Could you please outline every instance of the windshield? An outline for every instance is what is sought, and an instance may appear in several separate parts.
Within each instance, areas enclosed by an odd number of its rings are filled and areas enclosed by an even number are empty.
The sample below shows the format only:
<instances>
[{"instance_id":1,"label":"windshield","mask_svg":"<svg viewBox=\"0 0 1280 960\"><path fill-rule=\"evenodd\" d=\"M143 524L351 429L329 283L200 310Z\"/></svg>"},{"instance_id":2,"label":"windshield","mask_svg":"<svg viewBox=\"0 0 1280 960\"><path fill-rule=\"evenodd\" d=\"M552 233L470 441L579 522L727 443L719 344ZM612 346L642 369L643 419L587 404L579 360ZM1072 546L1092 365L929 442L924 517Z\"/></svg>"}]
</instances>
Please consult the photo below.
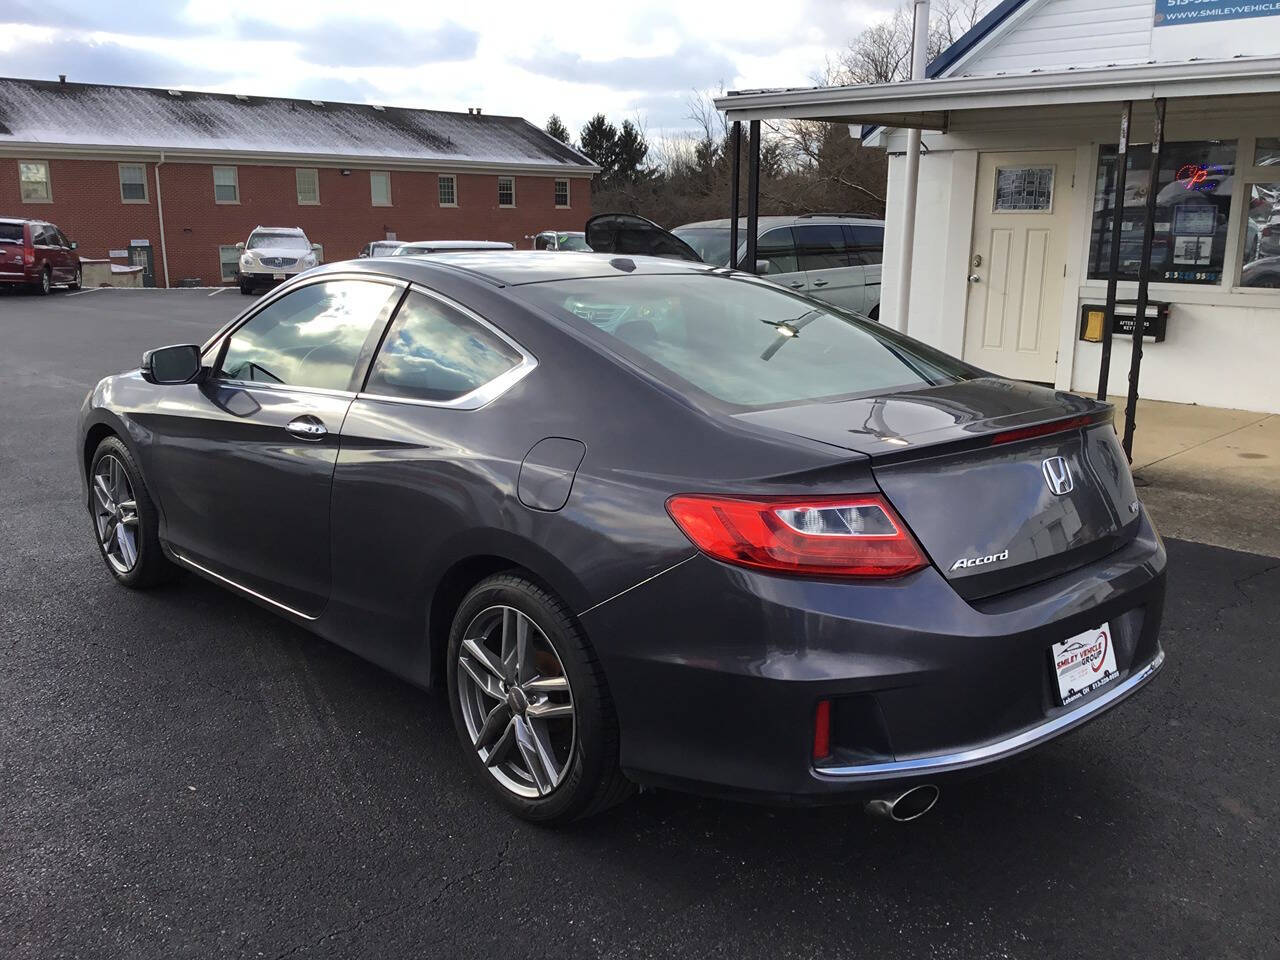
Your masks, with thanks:
<instances>
[{"instance_id":1,"label":"windshield","mask_svg":"<svg viewBox=\"0 0 1280 960\"><path fill-rule=\"evenodd\" d=\"M730 228L726 227L677 228L671 232L690 245L704 262L713 265L728 265L730 257Z\"/></svg>"},{"instance_id":2,"label":"windshield","mask_svg":"<svg viewBox=\"0 0 1280 960\"><path fill-rule=\"evenodd\" d=\"M797 296L763 282L730 275L645 275L563 280L522 286L513 291L677 388L691 387L731 406L751 408L867 394L902 388L949 383L982 375L976 369L873 322Z\"/></svg>"},{"instance_id":3,"label":"windshield","mask_svg":"<svg viewBox=\"0 0 1280 960\"><path fill-rule=\"evenodd\" d=\"M0 222L0 243L11 243L20 244L23 239L23 223L8 223Z\"/></svg>"},{"instance_id":4,"label":"windshield","mask_svg":"<svg viewBox=\"0 0 1280 960\"><path fill-rule=\"evenodd\" d=\"M263 231L251 234L246 245L247 249L279 248L302 251L310 251L310 245L306 237L294 233L268 232Z\"/></svg>"},{"instance_id":5,"label":"windshield","mask_svg":"<svg viewBox=\"0 0 1280 960\"><path fill-rule=\"evenodd\" d=\"M577 251L590 252L591 248L589 247L583 234L567 233L559 233L557 236L557 249L564 251Z\"/></svg>"}]
</instances>

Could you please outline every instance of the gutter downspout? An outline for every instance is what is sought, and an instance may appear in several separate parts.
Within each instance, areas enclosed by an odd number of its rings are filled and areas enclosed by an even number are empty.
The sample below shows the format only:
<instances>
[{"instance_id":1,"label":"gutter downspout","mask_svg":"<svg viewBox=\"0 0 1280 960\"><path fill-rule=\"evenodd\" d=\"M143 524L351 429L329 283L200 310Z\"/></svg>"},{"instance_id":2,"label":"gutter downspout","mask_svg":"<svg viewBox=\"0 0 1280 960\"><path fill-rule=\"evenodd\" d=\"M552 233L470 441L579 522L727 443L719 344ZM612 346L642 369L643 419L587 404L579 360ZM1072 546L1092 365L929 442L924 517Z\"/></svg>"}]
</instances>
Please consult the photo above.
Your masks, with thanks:
<instances>
[{"instance_id":1,"label":"gutter downspout","mask_svg":"<svg viewBox=\"0 0 1280 960\"><path fill-rule=\"evenodd\" d=\"M156 198L159 227L159 234L165 289L170 288L169 270L163 213L163 206L160 176L160 168L165 164L164 151L160 150L160 160L155 164Z\"/></svg>"},{"instance_id":2,"label":"gutter downspout","mask_svg":"<svg viewBox=\"0 0 1280 960\"><path fill-rule=\"evenodd\" d=\"M920 129L909 129L905 158L903 218L901 228L901 242L898 269L897 300L895 314L892 320L894 328L906 333L908 325L920 161L921 133ZM925 80L930 10L930 0L913 0L913 28L911 80Z\"/></svg>"}]
</instances>

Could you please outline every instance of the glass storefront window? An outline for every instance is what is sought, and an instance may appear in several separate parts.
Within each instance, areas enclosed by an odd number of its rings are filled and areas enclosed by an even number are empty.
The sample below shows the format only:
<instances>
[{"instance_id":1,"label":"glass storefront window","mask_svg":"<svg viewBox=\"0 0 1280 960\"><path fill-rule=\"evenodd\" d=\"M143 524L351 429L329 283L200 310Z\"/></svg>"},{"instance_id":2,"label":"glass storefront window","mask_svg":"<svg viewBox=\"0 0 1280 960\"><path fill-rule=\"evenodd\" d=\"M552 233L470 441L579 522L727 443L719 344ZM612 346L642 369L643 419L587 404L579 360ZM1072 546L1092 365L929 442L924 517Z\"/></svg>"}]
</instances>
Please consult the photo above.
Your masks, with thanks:
<instances>
[{"instance_id":1,"label":"glass storefront window","mask_svg":"<svg viewBox=\"0 0 1280 960\"><path fill-rule=\"evenodd\" d=\"M1241 285L1248 287L1280 288L1280 181L1249 183L1247 197L1248 218L1244 243Z\"/></svg>"},{"instance_id":2,"label":"glass storefront window","mask_svg":"<svg viewBox=\"0 0 1280 960\"><path fill-rule=\"evenodd\" d=\"M1236 141L1189 141L1164 144L1158 178L1151 263L1148 279L1154 282L1218 284L1222 281L1231 195L1235 180ZM1143 223L1151 155L1150 145L1130 145L1123 203L1119 278L1136 281L1141 257ZM1089 260L1089 278L1106 279L1109 271L1112 222L1115 206L1116 145L1103 145L1099 156Z\"/></svg>"},{"instance_id":3,"label":"glass storefront window","mask_svg":"<svg viewBox=\"0 0 1280 960\"><path fill-rule=\"evenodd\" d=\"M1256 142L1254 162L1254 166L1280 166L1280 137L1272 138L1259 138Z\"/></svg>"}]
</instances>

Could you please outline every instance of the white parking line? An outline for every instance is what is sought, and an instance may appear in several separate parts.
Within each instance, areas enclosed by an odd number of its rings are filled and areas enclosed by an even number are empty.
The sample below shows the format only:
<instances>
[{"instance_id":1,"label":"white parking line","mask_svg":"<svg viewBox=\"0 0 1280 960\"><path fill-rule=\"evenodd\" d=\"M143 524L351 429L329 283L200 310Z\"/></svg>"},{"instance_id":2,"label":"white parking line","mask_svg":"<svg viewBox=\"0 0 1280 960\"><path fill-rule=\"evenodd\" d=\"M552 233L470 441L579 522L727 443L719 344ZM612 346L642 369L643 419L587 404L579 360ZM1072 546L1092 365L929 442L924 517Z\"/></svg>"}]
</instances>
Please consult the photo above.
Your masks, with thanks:
<instances>
[{"instance_id":1,"label":"white parking line","mask_svg":"<svg viewBox=\"0 0 1280 960\"><path fill-rule=\"evenodd\" d=\"M103 289L110 289L108 288L88 288L66 293L67 296L77 296L89 293L97 292Z\"/></svg>"},{"instance_id":2,"label":"white parking line","mask_svg":"<svg viewBox=\"0 0 1280 960\"><path fill-rule=\"evenodd\" d=\"M230 288L224 287L220 287L215 289L210 293L206 296L211 297L223 292Z\"/></svg>"}]
</instances>

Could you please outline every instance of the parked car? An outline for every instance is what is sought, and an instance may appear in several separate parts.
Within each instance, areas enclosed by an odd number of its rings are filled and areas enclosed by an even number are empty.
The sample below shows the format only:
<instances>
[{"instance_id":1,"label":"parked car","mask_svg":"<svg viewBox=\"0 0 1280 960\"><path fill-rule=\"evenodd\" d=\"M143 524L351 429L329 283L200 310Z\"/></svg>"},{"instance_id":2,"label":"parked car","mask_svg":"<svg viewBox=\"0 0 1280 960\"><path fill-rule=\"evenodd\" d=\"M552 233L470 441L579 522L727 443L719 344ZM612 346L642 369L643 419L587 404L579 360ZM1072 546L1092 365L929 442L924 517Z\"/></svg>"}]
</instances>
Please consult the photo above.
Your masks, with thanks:
<instances>
[{"instance_id":1,"label":"parked car","mask_svg":"<svg viewBox=\"0 0 1280 960\"><path fill-rule=\"evenodd\" d=\"M150 587L179 567L203 576L421 685L445 687L468 767L518 816L557 823L603 810L645 783L758 799L871 798L871 811L906 820L928 811L942 782L1046 743L1118 704L1149 681L1165 659L1158 640L1166 576L1166 552L1138 497L1106 403L988 374L903 335L751 275L695 263L637 256L519 251L360 260L320 267L258 302L204 343L149 350L139 369L105 378L85 397L76 441L87 516L108 573L125 587Z\"/></svg>"},{"instance_id":2,"label":"parked car","mask_svg":"<svg viewBox=\"0 0 1280 960\"><path fill-rule=\"evenodd\" d=\"M384 240L380 241L374 241L365 245L357 256L361 258L388 256L398 247L402 245L400 241L396 240Z\"/></svg>"},{"instance_id":3,"label":"parked car","mask_svg":"<svg viewBox=\"0 0 1280 960\"><path fill-rule=\"evenodd\" d=\"M238 263L237 282L242 294L250 295L260 288L277 284L317 265L318 261L317 248L308 239L304 231L298 227L268 227L259 225L253 229L246 242L236 245L241 254Z\"/></svg>"},{"instance_id":4,"label":"parked car","mask_svg":"<svg viewBox=\"0 0 1280 960\"><path fill-rule=\"evenodd\" d=\"M1254 260L1244 265L1241 274L1241 285L1247 287L1280 288L1280 256L1272 256Z\"/></svg>"},{"instance_id":5,"label":"parked car","mask_svg":"<svg viewBox=\"0 0 1280 960\"><path fill-rule=\"evenodd\" d=\"M759 217L756 258L759 266L756 272L774 282L832 304L878 320L884 235L884 221L841 214L807 214L798 216ZM689 244L707 264L729 265L731 220L723 219L685 224L671 232ZM739 264L746 253L746 218L742 218L739 229Z\"/></svg>"},{"instance_id":6,"label":"parked car","mask_svg":"<svg viewBox=\"0 0 1280 960\"><path fill-rule=\"evenodd\" d=\"M438 241L422 241L400 244L386 256L406 256L441 253L510 250L514 249L514 245L508 242L453 240L442 240Z\"/></svg>"},{"instance_id":7,"label":"parked car","mask_svg":"<svg viewBox=\"0 0 1280 960\"><path fill-rule=\"evenodd\" d=\"M534 235L534 249L541 250L591 252L591 247L587 244L585 232L579 231L561 231L547 230Z\"/></svg>"},{"instance_id":8,"label":"parked car","mask_svg":"<svg viewBox=\"0 0 1280 960\"><path fill-rule=\"evenodd\" d=\"M81 265L76 243L69 240L56 225L40 220L12 218L0 218L0 284L25 286L41 294L48 294L55 284L66 284L72 289L80 289L82 282Z\"/></svg>"}]
</instances>

